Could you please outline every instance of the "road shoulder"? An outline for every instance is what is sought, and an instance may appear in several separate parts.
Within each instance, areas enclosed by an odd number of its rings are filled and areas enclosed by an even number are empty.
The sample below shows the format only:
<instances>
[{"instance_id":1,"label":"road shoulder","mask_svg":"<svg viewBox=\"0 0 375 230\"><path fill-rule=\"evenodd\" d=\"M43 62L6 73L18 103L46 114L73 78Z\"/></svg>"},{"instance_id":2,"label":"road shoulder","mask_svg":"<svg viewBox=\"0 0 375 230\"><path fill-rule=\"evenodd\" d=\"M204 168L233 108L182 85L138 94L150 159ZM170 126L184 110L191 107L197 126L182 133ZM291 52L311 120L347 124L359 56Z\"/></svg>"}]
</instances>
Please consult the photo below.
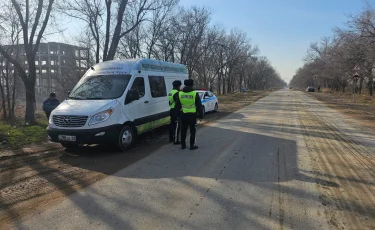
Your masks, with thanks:
<instances>
[{"instance_id":1,"label":"road shoulder","mask_svg":"<svg viewBox=\"0 0 375 230\"><path fill-rule=\"evenodd\" d=\"M369 99L369 96L365 95L357 95L355 101L357 102L353 102L352 97L347 95L343 96L343 95L332 94L326 93L316 92L314 93L305 93L305 94L322 102L329 107L341 113L354 119L363 126L375 130L375 105L374 103L375 99Z\"/></svg>"}]
</instances>

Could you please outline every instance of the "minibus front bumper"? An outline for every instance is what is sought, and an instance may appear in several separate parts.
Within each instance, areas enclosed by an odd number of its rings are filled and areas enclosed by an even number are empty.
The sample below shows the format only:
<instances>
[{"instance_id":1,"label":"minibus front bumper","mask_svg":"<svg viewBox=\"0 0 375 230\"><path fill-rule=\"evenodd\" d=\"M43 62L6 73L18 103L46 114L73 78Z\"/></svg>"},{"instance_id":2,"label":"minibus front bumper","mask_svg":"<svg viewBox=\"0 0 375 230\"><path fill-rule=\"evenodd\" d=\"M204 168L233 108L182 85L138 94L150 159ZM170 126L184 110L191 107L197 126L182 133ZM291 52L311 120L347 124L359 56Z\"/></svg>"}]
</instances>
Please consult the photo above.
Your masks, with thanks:
<instances>
[{"instance_id":1,"label":"minibus front bumper","mask_svg":"<svg viewBox=\"0 0 375 230\"><path fill-rule=\"evenodd\" d=\"M117 143L122 126L118 124L117 125L113 125L100 128L92 129L60 129L48 127L47 132L50 141L60 143L88 144L101 144L113 142Z\"/></svg>"}]
</instances>

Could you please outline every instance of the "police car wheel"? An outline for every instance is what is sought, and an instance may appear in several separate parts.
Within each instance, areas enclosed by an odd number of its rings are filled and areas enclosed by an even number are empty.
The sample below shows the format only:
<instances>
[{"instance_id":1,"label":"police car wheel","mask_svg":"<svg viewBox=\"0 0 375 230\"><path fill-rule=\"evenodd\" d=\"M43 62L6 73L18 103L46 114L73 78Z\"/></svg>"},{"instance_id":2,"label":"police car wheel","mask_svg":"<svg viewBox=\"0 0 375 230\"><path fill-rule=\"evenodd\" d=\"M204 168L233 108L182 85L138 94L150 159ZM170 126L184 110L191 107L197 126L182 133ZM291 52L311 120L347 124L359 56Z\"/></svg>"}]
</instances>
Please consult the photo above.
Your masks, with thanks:
<instances>
[{"instance_id":1,"label":"police car wheel","mask_svg":"<svg viewBox=\"0 0 375 230\"><path fill-rule=\"evenodd\" d=\"M215 104L214 112L217 112L218 110L218 103Z\"/></svg>"},{"instance_id":2,"label":"police car wheel","mask_svg":"<svg viewBox=\"0 0 375 230\"><path fill-rule=\"evenodd\" d=\"M124 126L120 132L119 137L119 146L122 151L125 151L131 148L134 142L135 138L134 131L131 127L127 126Z\"/></svg>"},{"instance_id":3,"label":"police car wheel","mask_svg":"<svg viewBox=\"0 0 375 230\"><path fill-rule=\"evenodd\" d=\"M204 106L202 106L202 110L203 116L205 115L206 111Z\"/></svg>"}]
</instances>

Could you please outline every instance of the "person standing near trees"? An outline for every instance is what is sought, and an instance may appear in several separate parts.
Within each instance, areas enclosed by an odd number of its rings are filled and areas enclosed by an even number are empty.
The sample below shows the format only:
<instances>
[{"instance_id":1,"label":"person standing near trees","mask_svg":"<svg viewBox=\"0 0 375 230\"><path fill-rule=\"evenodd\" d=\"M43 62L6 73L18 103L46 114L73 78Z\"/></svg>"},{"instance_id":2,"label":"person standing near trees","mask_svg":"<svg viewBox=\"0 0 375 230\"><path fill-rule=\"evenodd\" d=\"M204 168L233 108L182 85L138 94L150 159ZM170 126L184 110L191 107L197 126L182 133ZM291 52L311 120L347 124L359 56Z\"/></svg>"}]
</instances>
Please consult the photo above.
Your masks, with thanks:
<instances>
[{"instance_id":1,"label":"person standing near trees","mask_svg":"<svg viewBox=\"0 0 375 230\"><path fill-rule=\"evenodd\" d=\"M60 104L58 98L57 100L56 95L55 93L51 93L48 99L46 99L43 103L43 110L45 113L48 120L49 120L51 112Z\"/></svg>"}]
</instances>

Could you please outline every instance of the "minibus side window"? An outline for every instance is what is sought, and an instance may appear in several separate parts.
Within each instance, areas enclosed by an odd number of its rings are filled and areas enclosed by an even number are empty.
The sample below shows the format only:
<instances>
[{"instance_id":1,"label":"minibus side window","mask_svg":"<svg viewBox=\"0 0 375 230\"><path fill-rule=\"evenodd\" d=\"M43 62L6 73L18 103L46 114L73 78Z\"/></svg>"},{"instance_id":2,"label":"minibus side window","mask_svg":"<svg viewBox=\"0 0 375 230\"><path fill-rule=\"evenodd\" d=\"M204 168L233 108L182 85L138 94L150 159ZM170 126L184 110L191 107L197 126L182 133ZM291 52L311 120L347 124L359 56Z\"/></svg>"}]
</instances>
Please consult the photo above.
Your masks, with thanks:
<instances>
[{"instance_id":1,"label":"minibus side window","mask_svg":"<svg viewBox=\"0 0 375 230\"><path fill-rule=\"evenodd\" d=\"M139 98L140 98L144 97L145 93L145 87L144 78L142 77L137 77L134 81L132 86L131 89L134 90L138 91L139 93Z\"/></svg>"},{"instance_id":2,"label":"minibus side window","mask_svg":"<svg viewBox=\"0 0 375 230\"><path fill-rule=\"evenodd\" d=\"M151 93L152 98L165 97L167 96L167 92L166 88L165 79L163 76L149 76L149 81Z\"/></svg>"}]
</instances>

